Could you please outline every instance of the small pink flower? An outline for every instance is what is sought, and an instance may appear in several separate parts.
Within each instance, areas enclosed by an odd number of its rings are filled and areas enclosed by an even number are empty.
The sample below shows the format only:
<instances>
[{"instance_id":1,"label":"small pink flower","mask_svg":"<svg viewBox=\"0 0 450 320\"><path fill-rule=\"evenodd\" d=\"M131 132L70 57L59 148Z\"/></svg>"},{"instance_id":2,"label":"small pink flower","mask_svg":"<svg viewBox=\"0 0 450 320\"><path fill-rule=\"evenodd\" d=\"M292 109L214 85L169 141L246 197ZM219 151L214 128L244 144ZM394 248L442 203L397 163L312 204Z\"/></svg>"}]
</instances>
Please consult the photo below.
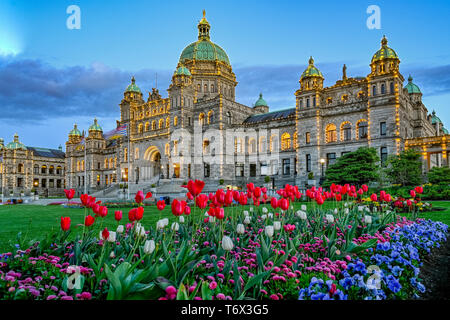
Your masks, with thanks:
<instances>
[{"instance_id":1,"label":"small pink flower","mask_svg":"<svg viewBox=\"0 0 450 320\"><path fill-rule=\"evenodd\" d=\"M215 290L217 286L217 282L213 281L209 284L209 289L214 290Z\"/></svg>"},{"instance_id":2,"label":"small pink flower","mask_svg":"<svg viewBox=\"0 0 450 320\"><path fill-rule=\"evenodd\" d=\"M169 295L176 294L177 291L175 287L173 286L168 286L165 291L166 291L166 294Z\"/></svg>"}]
</instances>

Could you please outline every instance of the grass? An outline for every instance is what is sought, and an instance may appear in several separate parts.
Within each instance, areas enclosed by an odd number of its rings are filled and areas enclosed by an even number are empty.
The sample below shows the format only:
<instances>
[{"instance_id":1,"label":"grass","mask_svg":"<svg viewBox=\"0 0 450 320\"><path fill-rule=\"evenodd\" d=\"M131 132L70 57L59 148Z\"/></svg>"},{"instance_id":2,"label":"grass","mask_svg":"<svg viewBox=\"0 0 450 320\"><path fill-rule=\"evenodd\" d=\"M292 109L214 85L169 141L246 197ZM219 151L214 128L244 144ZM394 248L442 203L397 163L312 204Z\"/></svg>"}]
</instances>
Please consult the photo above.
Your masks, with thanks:
<instances>
[{"instance_id":1,"label":"grass","mask_svg":"<svg viewBox=\"0 0 450 320\"><path fill-rule=\"evenodd\" d=\"M10 251L10 247L9 243L15 244L17 236L19 232L28 239L38 240L43 238L46 234L60 229L60 222L61 216L70 216L75 232L72 236L83 231L83 226L76 226L83 223L85 213L84 209L65 208L61 206L14 205L5 205L0 207L0 253ZM441 221L450 226L450 201L433 201L433 207L445 208L445 211L425 212L418 217L429 219L436 221ZM110 208L107 215L101 223L94 223L94 231L99 232L102 228L106 227L110 230L115 230L118 224L114 219L114 210L123 210L123 218L120 224L126 224L128 221L128 212L131 208L113 209ZM160 213L155 206L146 206L144 216L141 222L144 227L156 226L156 221L160 219ZM171 209L169 205L162 212L161 216L169 218L171 224L176 218L171 214ZM323 209L329 209L333 207L333 202L325 202ZM197 207L192 214L203 214L206 209L200 213ZM295 207L299 208L301 204L305 204L312 205L309 203L295 203ZM238 210L244 210L241 206ZM404 216L410 217L409 213Z\"/></svg>"}]
</instances>

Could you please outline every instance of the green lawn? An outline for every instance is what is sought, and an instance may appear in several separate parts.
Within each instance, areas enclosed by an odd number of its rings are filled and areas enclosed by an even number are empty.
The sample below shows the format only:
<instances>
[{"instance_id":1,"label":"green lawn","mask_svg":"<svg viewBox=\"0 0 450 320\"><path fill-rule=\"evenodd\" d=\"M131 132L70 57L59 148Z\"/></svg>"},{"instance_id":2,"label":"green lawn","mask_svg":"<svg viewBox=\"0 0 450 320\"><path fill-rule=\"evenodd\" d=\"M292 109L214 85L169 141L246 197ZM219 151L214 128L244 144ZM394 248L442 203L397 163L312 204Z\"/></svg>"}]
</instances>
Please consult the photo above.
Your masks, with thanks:
<instances>
[{"instance_id":1,"label":"green lawn","mask_svg":"<svg viewBox=\"0 0 450 320\"><path fill-rule=\"evenodd\" d=\"M84 209L78 209L64 208L60 206L6 205L0 207L0 253L9 250L8 242L16 243L16 235L20 232L29 239L34 239L38 240L44 237L45 234L60 229L60 220L61 216L71 216L72 226L80 233L83 228L75 225L83 223L84 215ZM434 207L446 208L445 211L428 212L420 215L421 217L443 222L450 225L450 201L437 201L432 202ZM144 219L140 222L147 228L150 226L156 227L156 221L160 218L160 214L155 206L145 207ZM108 215L104 220L102 224L98 223L93 224L97 232L100 231L100 226L113 230L117 228L117 223L114 219L114 211L120 209L110 209ZM170 222L175 221L175 217L171 214L171 210L170 206L166 206L162 213L162 217L168 217ZM128 212L131 208L124 208L122 224L128 223ZM331 208L333 204L332 202L325 202L324 209ZM300 207L301 203L295 203L295 208ZM197 209L197 214L201 213ZM240 207L239 210L244 210Z\"/></svg>"}]
</instances>

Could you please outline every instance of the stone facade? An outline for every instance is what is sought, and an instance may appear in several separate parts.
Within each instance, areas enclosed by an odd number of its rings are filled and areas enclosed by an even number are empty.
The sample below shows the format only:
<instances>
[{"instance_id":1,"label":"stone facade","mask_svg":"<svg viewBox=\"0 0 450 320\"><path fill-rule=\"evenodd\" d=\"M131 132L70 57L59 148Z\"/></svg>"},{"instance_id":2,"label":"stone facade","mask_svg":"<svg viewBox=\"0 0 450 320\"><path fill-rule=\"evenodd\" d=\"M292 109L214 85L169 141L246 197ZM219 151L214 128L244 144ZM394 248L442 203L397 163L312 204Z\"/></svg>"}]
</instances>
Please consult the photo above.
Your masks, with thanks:
<instances>
[{"instance_id":1,"label":"stone facade","mask_svg":"<svg viewBox=\"0 0 450 320\"><path fill-rule=\"evenodd\" d=\"M66 176L68 187L93 190L105 188L123 181L149 185L162 182L171 183L185 181L190 178L202 179L215 184L222 178L226 185L241 186L250 180L263 185L267 175L275 187L291 182L301 186L306 184L311 173L317 181L329 165L344 153L353 151L362 146L369 146L377 149L383 162L389 155L400 153L404 148L406 139L438 135L439 131L421 100L420 90L410 79L407 86L403 87L404 79L399 70L400 61L395 51L387 46L387 39L383 38L380 50L376 52L370 64L370 73L365 77L347 77L347 69L344 65L342 78L331 87L323 88L324 78L312 59L300 78L300 88L295 92L296 106L290 109L270 112L268 104L261 96L252 108L235 101L236 78L225 51L210 40L210 26L204 15L198 26L198 40L184 48L168 89L168 97L164 99L154 87L146 101L133 76L120 104L120 118L116 128L127 128L128 135L112 138L105 134L95 120L86 137L76 127L70 132L66 147Z\"/></svg>"},{"instance_id":2,"label":"stone facade","mask_svg":"<svg viewBox=\"0 0 450 320\"><path fill-rule=\"evenodd\" d=\"M34 189L40 195L48 196L57 195L62 195L65 184L65 155L60 146L59 150L26 146L20 142L17 133L12 141L5 146L2 139L0 139L0 167L1 189L4 196L10 196L11 191L15 197L23 193L27 195Z\"/></svg>"}]
</instances>

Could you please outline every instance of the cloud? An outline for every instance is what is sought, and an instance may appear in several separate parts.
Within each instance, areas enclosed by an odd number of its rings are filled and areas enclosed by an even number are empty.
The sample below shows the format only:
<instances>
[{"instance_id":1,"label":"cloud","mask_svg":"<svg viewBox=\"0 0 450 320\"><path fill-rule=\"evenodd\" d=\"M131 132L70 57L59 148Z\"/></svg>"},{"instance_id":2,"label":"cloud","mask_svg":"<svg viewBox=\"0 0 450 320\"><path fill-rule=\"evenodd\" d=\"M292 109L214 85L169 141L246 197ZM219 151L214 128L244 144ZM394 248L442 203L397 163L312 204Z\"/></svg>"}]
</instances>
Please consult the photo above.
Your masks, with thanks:
<instances>
[{"instance_id":1,"label":"cloud","mask_svg":"<svg viewBox=\"0 0 450 320\"><path fill-rule=\"evenodd\" d=\"M111 68L98 62L87 67L73 66L57 68L40 60L22 59L11 56L0 56L0 119L7 120L40 122L47 123L53 119L73 117L75 122L78 117L119 117L119 105L126 87L130 82L130 76L135 75L137 83L144 95L145 100L148 96L147 92L155 85L155 73L158 72L158 87L162 96L167 96L167 89L171 79L172 71L166 70L145 69L133 72ZM238 66L234 68L239 83L236 89L237 101L251 107L262 92L272 111L273 110L295 107L294 93L299 87L299 79L306 66L307 65L280 65ZM415 83L420 87L425 96L441 95L450 91L450 65L434 66L412 66L404 65L401 72L407 77L409 73L413 74ZM325 86L333 85L342 75L342 63L315 63L325 76ZM368 66L349 66L347 72L350 77L365 76L370 71Z\"/></svg>"}]
</instances>

